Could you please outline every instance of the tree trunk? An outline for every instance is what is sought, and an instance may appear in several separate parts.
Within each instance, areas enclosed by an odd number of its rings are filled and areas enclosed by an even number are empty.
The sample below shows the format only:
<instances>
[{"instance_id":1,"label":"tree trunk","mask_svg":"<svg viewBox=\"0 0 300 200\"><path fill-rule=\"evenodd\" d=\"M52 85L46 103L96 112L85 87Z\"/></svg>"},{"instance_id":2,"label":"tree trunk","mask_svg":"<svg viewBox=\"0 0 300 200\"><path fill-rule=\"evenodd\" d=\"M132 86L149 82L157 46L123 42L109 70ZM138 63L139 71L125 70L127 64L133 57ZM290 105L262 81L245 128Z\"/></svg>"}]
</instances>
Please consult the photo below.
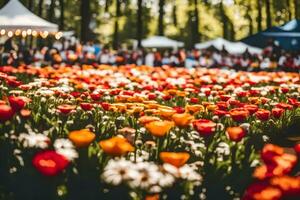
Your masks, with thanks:
<instances>
[{"instance_id":1,"label":"tree trunk","mask_svg":"<svg viewBox=\"0 0 300 200\"><path fill-rule=\"evenodd\" d=\"M43 15L43 8L44 0L39 0L38 9L38 16L42 17Z\"/></svg>"},{"instance_id":2,"label":"tree trunk","mask_svg":"<svg viewBox=\"0 0 300 200\"><path fill-rule=\"evenodd\" d=\"M115 19L114 30L113 41L113 45L114 49L118 49L119 43L119 23L118 23L120 15L121 15L120 8L121 4L120 0L116 0L116 14Z\"/></svg>"},{"instance_id":3,"label":"tree trunk","mask_svg":"<svg viewBox=\"0 0 300 200\"><path fill-rule=\"evenodd\" d=\"M195 44L199 42L200 41L199 24L199 17L198 4L198 0L194 0L194 9L193 20L194 18L192 25L193 25L192 28L192 44Z\"/></svg>"},{"instance_id":4,"label":"tree trunk","mask_svg":"<svg viewBox=\"0 0 300 200\"><path fill-rule=\"evenodd\" d=\"M90 0L81 0L81 41L83 42L87 42L89 39L90 30L89 32L90 17Z\"/></svg>"},{"instance_id":5,"label":"tree trunk","mask_svg":"<svg viewBox=\"0 0 300 200\"><path fill-rule=\"evenodd\" d=\"M143 0L138 0L138 4L137 17L137 26L136 24L137 28L136 36L138 43L138 48L141 48L141 43L143 32L143 22L142 17L143 9L143 5L142 7Z\"/></svg>"},{"instance_id":6,"label":"tree trunk","mask_svg":"<svg viewBox=\"0 0 300 200\"><path fill-rule=\"evenodd\" d=\"M235 41L235 34L234 25L232 21L228 19L227 19L229 23L230 27L230 39L231 41Z\"/></svg>"},{"instance_id":7,"label":"tree trunk","mask_svg":"<svg viewBox=\"0 0 300 200\"><path fill-rule=\"evenodd\" d=\"M158 35L163 36L164 34L164 14L165 14L164 10L165 0L159 0L159 12L158 27Z\"/></svg>"},{"instance_id":8,"label":"tree trunk","mask_svg":"<svg viewBox=\"0 0 300 200\"><path fill-rule=\"evenodd\" d=\"M252 11L251 3L248 3L246 9L247 9L246 14L246 18L248 19L249 25L249 35L252 35L254 32L253 24L253 20L251 16L251 9Z\"/></svg>"},{"instance_id":9,"label":"tree trunk","mask_svg":"<svg viewBox=\"0 0 300 200\"><path fill-rule=\"evenodd\" d=\"M257 20L257 31L260 32L262 31L262 2L261 0L257 0L257 9L258 13Z\"/></svg>"},{"instance_id":10,"label":"tree trunk","mask_svg":"<svg viewBox=\"0 0 300 200\"><path fill-rule=\"evenodd\" d=\"M177 19L177 8L176 1L174 1L172 12L173 24L176 28L178 24Z\"/></svg>"},{"instance_id":11,"label":"tree trunk","mask_svg":"<svg viewBox=\"0 0 300 200\"><path fill-rule=\"evenodd\" d=\"M59 23L60 27L60 30L64 30L64 13L65 15L64 10L65 12L64 5L64 0L59 0L60 6L60 25Z\"/></svg>"},{"instance_id":12,"label":"tree trunk","mask_svg":"<svg viewBox=\"0 0 300 200\"><path fill-rule=\"evenodd\" d=\"M298 12L299 12L298 8L299 10L298 6L300 6L298 2L298 0L294 0L294 4L295 12L294 10L295 14L295 18L298 19L299 19L299 15Z\"/></svg>"},{"instance_id":13,"label":"tree trunk","mask_svg":"<svg viewBox=\"0 0 300 200\"><path fill-rule=\"evenodd\" d=\"M268 28L272 27L271 8L271 3L270 1L272 0L265 0L266 8L266 20L267 28Z\"/></svg>"},{"instance_id":14,"label":"tree trunk","mask_svg":"<svg viewBox=\"0 0 300 200\"><path fill-rule=\"evenodd\" d=\"M48 14L48 19L50 22L54 22L55 14L55 0L51 0L51 1Z\"/></svg>"},{"instance_id":15,"label":"tree trunk","mask_svg":"<svg viewBox=\"0 0 300 200\"><path fill-rule=\"evenodd\" d=\"M286 0L286 4L288 15L288 20L290 21L292 18L292 14L290 4L290 0Z\"/></svg>"},{"instance_id":16,"label":"tree trunk","mask_svg":"<svg viewBox=\"0 0 300 200\"><path fill-rule=\"evenodd\" d=\"M224 8L224 6L222 0L219 5L220 7L221 19L223 26L223 38L228 39L229 39L228 30L228 21Z\"/></svg>"},{"instance_id":17,"label":"tree trunk","mask_svg":"<svg viewBox=\"0 0 300 200\"><path fill-rule=\"evenodd\" d=\"M31 11L33 11L34 7L34 0L28 0L28 9Z\"/></svg>"},{"instance_id":18,"label":"tree trunk","mask_svg":"<svg viewBox=\"0 0 300 200\"><path fill-rule=\"evenodd\" d=\"M110 4L110 0L106 0L105 3L105 9L104 7L105 12L108 12Z\"/></svg>"}]
</instances>

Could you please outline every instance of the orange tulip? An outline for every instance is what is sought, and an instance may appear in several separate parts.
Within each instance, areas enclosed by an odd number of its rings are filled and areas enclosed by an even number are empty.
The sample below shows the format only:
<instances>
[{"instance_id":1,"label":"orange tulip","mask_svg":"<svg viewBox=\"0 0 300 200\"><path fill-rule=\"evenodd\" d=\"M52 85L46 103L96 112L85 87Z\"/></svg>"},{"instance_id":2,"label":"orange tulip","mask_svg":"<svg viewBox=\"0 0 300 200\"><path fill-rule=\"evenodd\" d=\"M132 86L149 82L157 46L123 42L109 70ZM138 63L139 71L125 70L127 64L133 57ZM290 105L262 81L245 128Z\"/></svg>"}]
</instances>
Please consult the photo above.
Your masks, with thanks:
<instances>
[{"instance_id":1,"label":"orange tulip","mask_svg":"<svg viewBox=\"0 0 300 200\"><path fill-rule=\"evenodd\" d=\"M194 113L203 112L204 110L204 106L202 105L197 104L195 105L186 105L185 109L189 112Z\"/></svg>"},{"instance_id":2,"label":"orange tulip","mask_svg":"<svg viewBox=\"0 0 300 200\"><path fill-rule=\"evenodd\" d=\"M241 141L243 137L244 138L246 134L246 132L243 128L239 127L228 127L226 131L227 131L228 136L230 140L237 142Z\"/></svg>"},{"instance_id":3,"label":"orange tulip","mask_svg":"<svg viewBox=\"0 0 300 200\"><path fill-rule=\"evenodd\" d=\"M99 142L100 147L102 148L104 152L110 155L115 156L120 156L126 154L126 153L134 151L134 147L124 138L118 137L115 137L105 140Z\"/></svg>"},{"instance_id":4,"label":"orange tulip","mask_svg":"<svg viewBox=\"0 0 300 200\"><path fill-rule=\"evenodd\" d=\"M151 133L151 135L158 137L162 137L167 134L174 125L174 122L168 121L154 121L147 123L145 126L147 130Z\"/></svg>"},{"instance_id":5,"label":"orange tulip","mask_svg":"<svg viewBox=\"0 0 300 200\"><path fill-rule=\"evenodd\" d=\"M160 199L159 194L155 194L153 195L147 195L145 198L145 200L159 200Z\"/></svg>"},{"instance_id":6,"label":"orange tulip","mask_svg":"<svg viewBox=\"0 0 300 200\"><path fill-rule=\"evenodd\" d=\"M89 145L95 138L95 134L90 131L87 129L83 129L81 130L73 131L69 133L69 139L73 142L76 147L85 147Z\"/></svg>"},{"instance_id":7,"label":"orange tulip","mask_svg":"<svg viewBox=\"0 0 300 200\"><path fill-rule=\"evenodd\" d=\"M143 116L138 119L139 123L144 124L144 125L151 122L155 121L159 121L160 119L160 118L152 116Z\"/></svg>"},{"instance_id":8,"label":"orange tulip","mask_svg":"<svg viewBox=\"0 0 300 200\"><path fill-rule=\"evenodd\" d=\"M190 157L189 153L183 152L177 152L179 153L171 152L161 152L160 154L160 158L163 162L168 163L178 168L182 166L187 162Z\"/></svg>"},{"instance_id":9,"label":"orange tulip","mask_svg":"<svg viewBox=\"0 0 300 200\"><path fill-rule=\"evenodd\" d=\"M193 116L188 113L183 113L181 114L175 114L172 116L172 120L174 121L176 125L181 127L188 126L194 118Z\"/></svg>"},{"instance_id":10,"label":"orange tulip","mask_svg":"<svg viewBox=\"0 0 300 200\"><path fill-rule=\"evenodd\" d=\"M159 108L158 111L158 115L159 115L165 118L169 118L174 114L177 112L175 110L170 108L171 109L167 108Z\"/></svg>"}]
</instances>

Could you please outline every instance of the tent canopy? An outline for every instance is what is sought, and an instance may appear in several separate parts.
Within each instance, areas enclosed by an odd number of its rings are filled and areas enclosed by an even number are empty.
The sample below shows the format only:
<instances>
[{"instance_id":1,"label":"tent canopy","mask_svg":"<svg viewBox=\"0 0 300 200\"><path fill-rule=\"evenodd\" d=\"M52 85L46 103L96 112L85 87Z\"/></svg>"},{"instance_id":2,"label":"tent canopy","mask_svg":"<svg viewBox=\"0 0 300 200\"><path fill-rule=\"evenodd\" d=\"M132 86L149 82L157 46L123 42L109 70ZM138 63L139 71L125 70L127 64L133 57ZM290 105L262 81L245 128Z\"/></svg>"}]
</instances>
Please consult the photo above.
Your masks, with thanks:
<instances>
[{"instance_id":1,"label":"tent canopy","mask_svg":"<svg viewBox=\"0 0 300 200\"><path fill-rule=\"evenodd\" d=\"M181 42L162 36L153 36L146 39L142 40L142 46L146 48L174 48L183 47L185 43Z\"/></svg>"},{"instance_id":2,"label":"tent canopy","mask_svg":"<svg viewBox=\"0 0 300 200\"><path fill-rule=\"evenodd\" d=\"M278 45L287 50L299 50L300 48L300 20L298 20L294 19L281 26L277 27L272 27L266 30L240 40L250 45L259 47L263 48L267 46L270 39L273 39Z\"/></svg>"},{"instance_id":3,"label":"tent canopy","mask_svg":"<svg viewBox=\"0 0 300 200\"><path fill-rule=\"evenodd\" d=\"M47 31L51 33L59 31L58 30L58 26L55 24L49 22L37 16L30 11L21 3L17 0L10 0L0 11L0 29L3 29L7 31L12 31L21 30L21 31L30 29L33 31L39 31L37 32Z\"/></svg>"},{"instance_id":4,"label":"tent canopy","mask_svg":"<svg viewBox=\"0 0 300 200\"><path fill-rule=\"evenodd\" d=\"M250 53L254 54L258 54L262 52L262 50L258 48L250 46L244 43L240 42L231 42L226 40L222 38L217 38L217 39L209 41L203 43L199 43L195 45L195 48L198 49L206 49L210 47L213 47L219 50L222 50L224 47L229 53L234 54L241 54L245 52L247 49Z\"/></svg>"}]
</instances>

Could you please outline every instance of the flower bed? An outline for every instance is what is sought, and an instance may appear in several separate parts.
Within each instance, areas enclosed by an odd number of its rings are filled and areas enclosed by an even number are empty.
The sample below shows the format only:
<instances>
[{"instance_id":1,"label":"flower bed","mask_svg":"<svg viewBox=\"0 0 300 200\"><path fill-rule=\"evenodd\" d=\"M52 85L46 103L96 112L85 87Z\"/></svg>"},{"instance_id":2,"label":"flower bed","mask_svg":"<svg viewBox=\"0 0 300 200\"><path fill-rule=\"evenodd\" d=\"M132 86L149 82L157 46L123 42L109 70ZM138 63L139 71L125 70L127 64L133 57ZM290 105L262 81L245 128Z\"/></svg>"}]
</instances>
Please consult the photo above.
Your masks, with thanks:
<instances>
[{"instance_id":1,"label":"flower bed","mask_svg":"<svg viewBox=\"0 0 300 200\"><path fill-rule=\"evenodd\" d=\"M265 72L253 73L213 69L189 69L164 67L160 68L127 66L116 67L108 66L90 66L76 67L57 66L41 68L25 66L17 68L7 67L0 68L0 133L0 149L1 155L0 170L1 176L0 185L1 197L8 199L152 199L265 199L300 198L300 179L296 175L300 168L296 155L285 153L283 148L276 146L291 134L299 134L300 112L300 75L295 73L269 73ZM300 152L300 145L295 145L296 152Z\"/></svg>"}]
</instances>

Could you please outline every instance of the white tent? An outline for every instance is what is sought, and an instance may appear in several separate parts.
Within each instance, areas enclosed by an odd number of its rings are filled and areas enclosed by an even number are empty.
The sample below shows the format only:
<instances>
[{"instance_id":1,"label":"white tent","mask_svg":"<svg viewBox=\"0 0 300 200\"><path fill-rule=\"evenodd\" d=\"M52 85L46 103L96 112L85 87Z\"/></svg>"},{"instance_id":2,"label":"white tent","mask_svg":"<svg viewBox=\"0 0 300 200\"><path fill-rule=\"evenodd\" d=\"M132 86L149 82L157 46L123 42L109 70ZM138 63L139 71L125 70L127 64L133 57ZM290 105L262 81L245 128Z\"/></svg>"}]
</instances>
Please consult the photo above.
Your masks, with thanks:
<instances>
[{"instance_id":1,"label":"white tent","mask_svg":"<svg viewBox=\"0 0 300 200\"><path fill-rule=\"evenodd\" d=\"M172 48L176 49L185 45L183 44L185 43L174 40L171 39L163 36L153 36L146 39L142 40L142 46L146 48Z\"/></svg>"},{"instance_id":2,"label":"white tent","mask_svg":"<svg viewBox=\"0 0 300 200\"><path fill-rule=\"evenodd\" d=\"M49 22L37 16L30 11L21 3L17 0L10 0L0 11L0 29L7 31L12 31L14 32L18 30L23 31L27 31L29 30L39 32L45 32L54 33L58 31L58 26L55 24Z\"/></svg>"},{"instance_id":3,"label":"white tent","mask_svg":"<svg viewBox=\"0 0 300 200\"><path fill-rule=\"evenodd\" d=\"M195 47L197 49L205 49L213 46L214 47L219 50L223 50L223 46L230 54L241 54L245 52L248 49L249 52L253 54L260 54L262 51L262 49L256 47L250 46L244 43L240 42L231 42L226 40L222 38L217 38L217 39L201 43L196 44Z\"/></svg>"}]
</instances>

